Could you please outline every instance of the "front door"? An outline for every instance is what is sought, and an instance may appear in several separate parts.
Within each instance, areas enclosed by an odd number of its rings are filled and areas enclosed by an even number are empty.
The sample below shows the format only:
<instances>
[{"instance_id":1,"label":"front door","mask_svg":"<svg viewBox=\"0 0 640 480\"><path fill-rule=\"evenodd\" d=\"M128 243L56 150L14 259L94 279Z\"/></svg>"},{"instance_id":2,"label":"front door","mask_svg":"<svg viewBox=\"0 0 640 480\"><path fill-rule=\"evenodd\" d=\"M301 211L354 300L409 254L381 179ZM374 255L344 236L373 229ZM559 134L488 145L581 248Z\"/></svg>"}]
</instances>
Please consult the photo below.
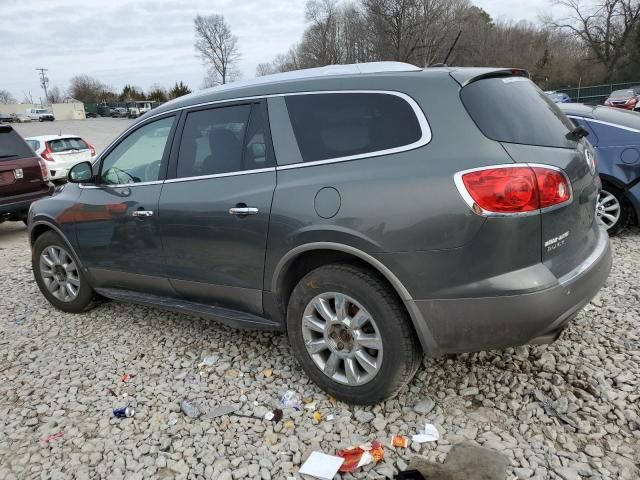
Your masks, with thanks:
<instances>
[{"instance_id":1,"label":"front door","mask_svg":"<svg viewBox=\"0 0 640 480\"><path fill-rule=\"evenodd\" d=\"M102 157L100 168L95 185L81 185L82 191L74 212L78 243L85 266L89 268L95 287L128 288L155 293L171 293L168 282L164 276L164 260L161 239L158 227L158 203L166 170L170 140L174 132L175 116L168 116L144 124L127 135Z\"/></svg>"},{"instance_id":2,"label":"front door","mask_svg":"<svg viewBox=\"0 0 640 480\"><path fill-rule=\"evenodd\" d=\"M170 174L161 193L159 209L168 276L173 287L180 295L190 300L258 313L262 313L262 295L264 260L272 198L276 183L272 149L268 140L264 103L247 103L194 110L187 112L179 146L170 166Z\"/></svg>"}]
</instances>

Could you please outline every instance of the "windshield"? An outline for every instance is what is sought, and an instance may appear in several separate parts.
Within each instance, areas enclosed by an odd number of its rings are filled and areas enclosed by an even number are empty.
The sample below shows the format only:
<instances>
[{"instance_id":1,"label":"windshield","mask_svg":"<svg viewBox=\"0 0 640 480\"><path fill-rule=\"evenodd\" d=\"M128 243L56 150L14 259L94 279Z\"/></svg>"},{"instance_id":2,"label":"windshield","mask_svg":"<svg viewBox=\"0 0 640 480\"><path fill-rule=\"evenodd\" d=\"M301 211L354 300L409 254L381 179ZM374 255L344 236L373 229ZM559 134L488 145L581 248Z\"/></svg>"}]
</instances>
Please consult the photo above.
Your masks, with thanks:
<instances>
[{"instance_id":1,"label":"windshield","mask_svg":"<svg viewBox=\"0 0 640 480\"><path fill-rule=\"evenodd\" d=\"M49 113L47 110L43 109L38 109L37 108L36 113L40 114L44 114Z\"/></svg>"},{"instance_id":2,"label":"windshield","mask_svg":"<svg viewBox=\"0 0 640 480\"><path fill-rule=\"evenodd\" d=\"M634 94L633 90L619 90L611 93L610 98L627 98L633 96L634 96Z\"/></svg>"},{"instance_id":3,"label":"windshield","mask_svg":"<svg viewBox=\"0 0 640 480\"><path fill-rule=\"evenodd\" d=\"M522 77L501 77L484 79L471 83L463 88L460 95L466 109L481 131L489 138L502 142L565 148L576 148L576 143L567 139L566 136L574 127L558 106L531 81Z\"/></svg>"},{"instance_id":4,"label":"windshield","mask_svg":"<svg viewBox=\"0 0 640 480\"><path fill-rule=\"evenodd\" d=\"M84 150L89 148L86 142L79 138L68 138L64 139L53 140L48 142L49 149L54 153L56 153L73 150Z\"/></svg>"}]
</instances>

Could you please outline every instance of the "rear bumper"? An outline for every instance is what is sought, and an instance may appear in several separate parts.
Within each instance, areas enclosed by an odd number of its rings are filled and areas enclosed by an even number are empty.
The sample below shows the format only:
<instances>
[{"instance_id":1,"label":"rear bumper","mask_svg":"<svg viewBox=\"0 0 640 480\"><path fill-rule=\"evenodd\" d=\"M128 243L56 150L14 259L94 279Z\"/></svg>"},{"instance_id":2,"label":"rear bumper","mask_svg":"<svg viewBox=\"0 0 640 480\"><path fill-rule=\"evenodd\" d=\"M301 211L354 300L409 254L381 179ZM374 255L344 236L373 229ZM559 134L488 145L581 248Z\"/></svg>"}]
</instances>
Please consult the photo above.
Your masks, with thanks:
<instances>
[{"instance_id":1,"label":"rear bumper","mask_svg":"<svg viewBox=\"0 0 640 480\"><path fill-rule=\"evenodd\" d=\"M41 190L33 193L6 198L0 201L0 216L7 216L7 215L19 217L26 216L27 213L31 204L35 201L53 194L55 187L52 183L48 183L46 189Z\"/></svg>"},{"instance_id":2,"label":"rear bumper","mask_svg":"<svg viewBox=\"0 0 640 480\"><path fill-rule=\"evenodd\" d=\"M612 266L612 256L608 235L600 229L598 241L593 251L582 264L558 279L554 286L537 291L518 295L473 298L414 300L415 305L426 323L436 346L436 354L466 352L502 348L536 342L554 336L600 289L606 280Z\"/></svg>"}]
</instances>

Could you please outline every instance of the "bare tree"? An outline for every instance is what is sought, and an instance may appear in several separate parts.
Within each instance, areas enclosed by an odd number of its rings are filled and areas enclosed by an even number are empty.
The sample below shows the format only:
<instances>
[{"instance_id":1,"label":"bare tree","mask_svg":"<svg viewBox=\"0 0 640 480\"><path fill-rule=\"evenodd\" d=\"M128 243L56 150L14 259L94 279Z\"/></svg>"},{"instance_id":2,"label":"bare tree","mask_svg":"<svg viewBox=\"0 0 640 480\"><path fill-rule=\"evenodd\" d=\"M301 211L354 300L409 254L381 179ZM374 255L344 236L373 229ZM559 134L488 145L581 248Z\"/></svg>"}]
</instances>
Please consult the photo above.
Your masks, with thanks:
<instances>
[{"instance_id":1,"label":"bare tree","mask_svg":"<svg viewBox=\"0 0 640 480\"><path fill-rule=\"evenodd\" d=\"M5 90L0 90L0 104L13 104L18 103L16 99L9 91Z\"/></svg>"},{"instance_id":2,"label":"bare tree","mask_svg":"<svg viewBox=\"0 0 640 480\"><path fill-rule=\"evenodd\" d=\"M48 99L50 103L63 103L66 97L66 95L64 91L57 86L52 87L54 88L49 89L48 94Z\"/></svg>"},{"instance_id":3,"label":"bare tree","mask_svg":"<svg viewBox=\"0 0 640 480\"><path fill-rule=\"evenodd\" d=\"M549 24L556 29L569 32L587 46L592 56L592 60L602 64L606 69L606 81L610 80L615 74L628 54L631 41L633 36L640 24L640 0L599 0L593 4L587 5L580 0L555 0L556 4L567 9L567 16L558 20L548 20Z\"/></svg>"},{"instance_id":4,"label":"bare tree","mask_svg":"<svg viewBox=\"0 0 640 480\"><path fill-rule=\"evenodd\" d=\"M100 101L109 99L113 99L116 95L112 88L107 86L98 80L85 74L79 74L70 79L69 96L79 101L87 103Z\"/></svg>"},{"instance_id":5,"label":"bare tree","mask_svg":"<svg viewBox=\"0 0 640 480\"><path fill-rule=\"evenodd\" d=\"M199 15L194 20L195 33L196 39L195 48L202 58L203 62L208 68L209 77L205 81L205 85L213 85L224 84L239 78L237 66L240 56L237 38L231 31L230 27L225 21L222 15L203 16Z\"/></svg>"},{"instance_id":6,"label":"bare tree","mask_svg":"<svg viewBox=\"0 0 640 480\"><path fill-rule=\"evenodd\" d=\"M159 102L159 103L166 102L168 98L168 94L165 88L158 84L153 84L149 89L145 97L149 100Z\"/></svg>"},{"instance_id":7,"label":"bare tree","mask_svg":"<svg viewBox=\"0 0 640 480\"><path fill-rule=\"evenodd\" d=\"M273 64L269 62L264 62L266 63L261 63L257 65L256 70L256 76L264 76L276 73L275 69Z\"/></svg>"}]
</instances>

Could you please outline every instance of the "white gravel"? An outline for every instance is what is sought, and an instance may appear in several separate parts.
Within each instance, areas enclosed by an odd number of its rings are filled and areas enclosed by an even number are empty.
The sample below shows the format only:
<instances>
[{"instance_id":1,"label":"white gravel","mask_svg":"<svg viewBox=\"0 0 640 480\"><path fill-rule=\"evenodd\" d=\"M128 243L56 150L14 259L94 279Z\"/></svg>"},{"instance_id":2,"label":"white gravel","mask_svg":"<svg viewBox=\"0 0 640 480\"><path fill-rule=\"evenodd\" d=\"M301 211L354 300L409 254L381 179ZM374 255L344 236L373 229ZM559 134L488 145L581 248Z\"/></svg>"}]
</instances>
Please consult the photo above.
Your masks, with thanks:
<instances>
[{"instance_id":1,"label":"white gravel","mask_svg":"<svg viewBox=\"0 0 640 480\"><path fill-rule=\"evenodd\" d=\"M283 335L236 331L213 323L145 307L109 302L82 316L56 312L41 296L32 278L26 232L21 223L0 225L0 267L2 282L0 305L0 479L30 478L125 479L157 478L278 479L293 476L312 449L329 453L365 438L387 440L391 433L410 435L426 422L437 424L442 438L437 444L413 444L406 449L385 448L385 461L343 478L389 478L417 452L434 461L442 461L452 444L468 439L507 454L511 463L508 479L639 478L640 450L640 229L613 240L616 255L613 272L601 294L577 318L555 344L426 360L413 382L394 399L369 409L334 403L307 379L290 355L290 349ZM275 407L280 393L287 386L314 403L323 418L319 423L312 418L312 410L285 409L281 423L263 421L264 414ZM203 414L197 419L186 417L179 407L182 399L194 400ZM134 418L113 418L112 408L127 405L137 409ZM217 355L209 373L199 375L201 358ZM238 407L235 413L214 418L220 406ZM40 440L59 431L64 434L47 442ZM337 416L333 422L324 420L327 413ZM121 383L124 372L132 377Z\"/></svg>"}]
</instances>

